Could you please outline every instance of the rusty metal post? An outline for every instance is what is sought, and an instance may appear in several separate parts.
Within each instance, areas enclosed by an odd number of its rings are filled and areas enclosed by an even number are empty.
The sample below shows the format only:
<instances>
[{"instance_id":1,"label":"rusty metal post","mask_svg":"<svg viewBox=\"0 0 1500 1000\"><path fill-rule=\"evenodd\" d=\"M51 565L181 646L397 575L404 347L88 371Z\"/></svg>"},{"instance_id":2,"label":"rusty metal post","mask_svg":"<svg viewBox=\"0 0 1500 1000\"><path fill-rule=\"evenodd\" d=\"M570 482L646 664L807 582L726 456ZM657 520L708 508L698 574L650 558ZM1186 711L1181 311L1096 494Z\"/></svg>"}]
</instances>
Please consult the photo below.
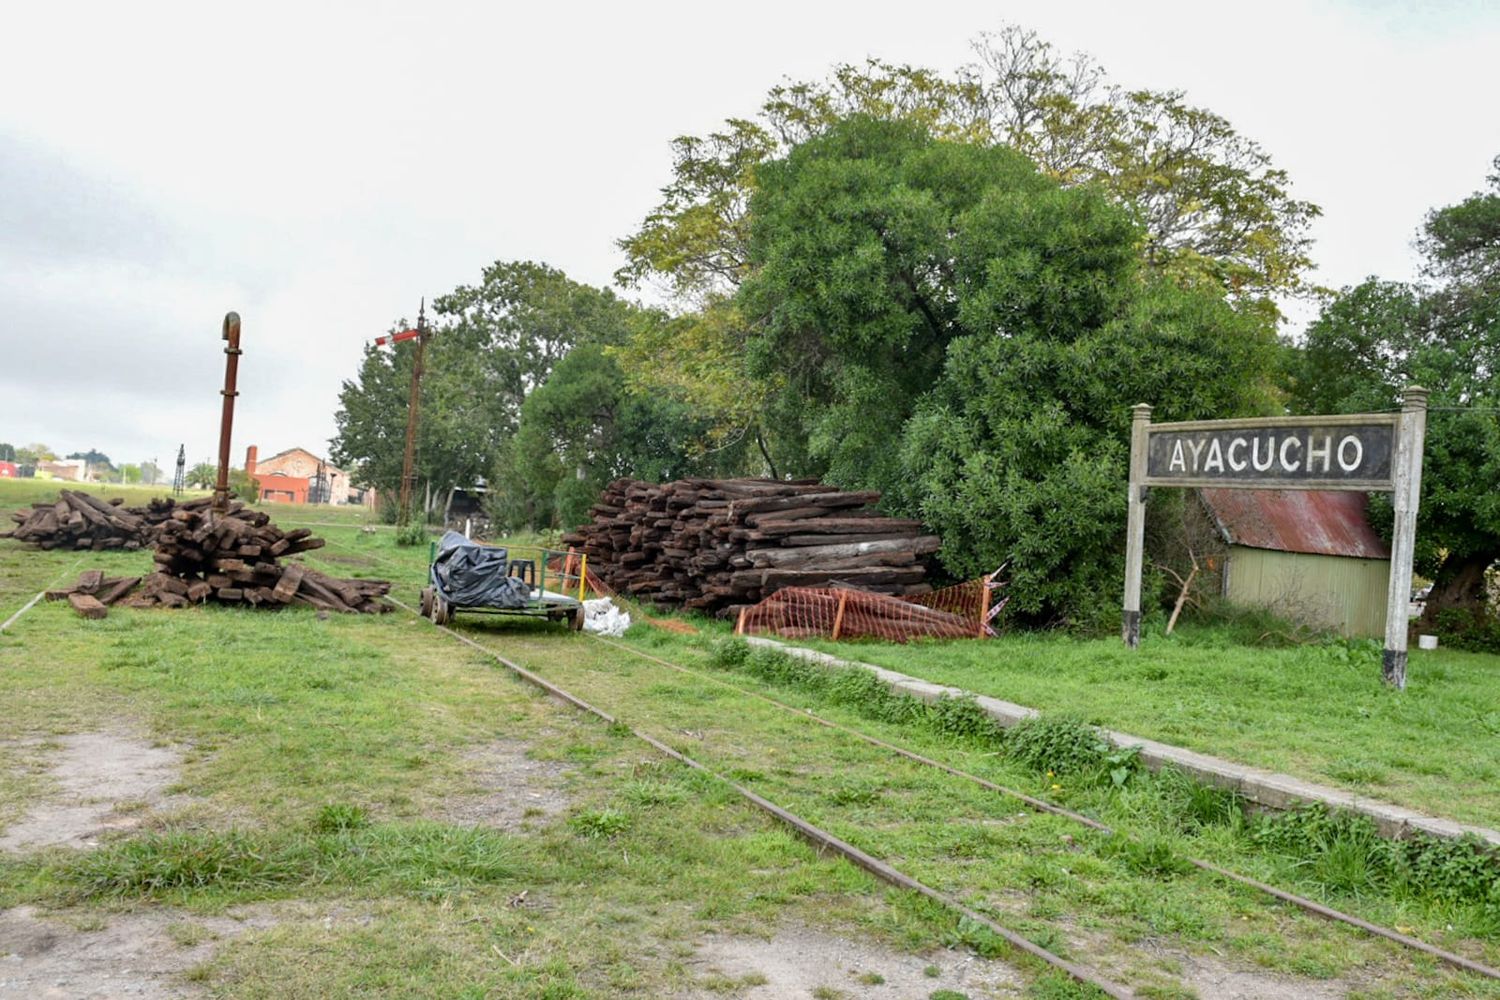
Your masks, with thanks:
<instances>
[{"instance_id":1,"label":"rusty metal post","mask_svg":"<svg viewBox=\"0 0 1500 1000\"><path fill-rule=\"evenodd\" d=\"M223 322L222 339L227 342L224 351L226 355L225 382L221 393L223 400L220 434L217 482L214 493L213 510L220 513L227 511L229 496L229 470L234 402L237 393L237 371L240 349L241 322L238 313L231 311L226 314Z\"/></svg>"},{"instance_id":2,"label":"rusty metal post","mask_svg":"<svg viewBox=\"0 0 1500 1000\"><path fill-rule=\"evenodd\" d=\"M408 417L404 449L402 477L399 498L399 524L404 525L410 523L412 514L411 503L416 476L414 465L416 438L419 420L420 400L420 383L423 375L426 335L424 297L419 308L415 354L409 394Z\"/></svg>"}]
</instances>

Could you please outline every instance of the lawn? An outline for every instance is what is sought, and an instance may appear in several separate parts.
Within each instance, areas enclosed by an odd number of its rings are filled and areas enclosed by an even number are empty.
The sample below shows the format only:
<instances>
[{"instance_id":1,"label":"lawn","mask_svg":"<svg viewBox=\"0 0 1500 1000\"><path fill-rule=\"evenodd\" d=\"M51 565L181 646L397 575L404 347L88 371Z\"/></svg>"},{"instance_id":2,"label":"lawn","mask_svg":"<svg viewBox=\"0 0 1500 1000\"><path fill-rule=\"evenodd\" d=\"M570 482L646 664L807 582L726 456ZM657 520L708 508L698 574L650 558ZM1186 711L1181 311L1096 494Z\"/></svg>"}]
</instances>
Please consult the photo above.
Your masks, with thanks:
<instances>
[{"instance_id":1,"label":"lawn","mask_svg":"<svg viewBox=\"0 0 1500 1000\"><path fill-rule=\"evenodd\" d=\"M619 727L607 727L541 698L486 657L406 613L321 618L309 609L116 609L102 622L81 621L62 603L40 603L0 637L0 836L60 789L47 764L78 734L112 734L176 756L175 774L161 797L121 804L118 826L89 847L0 857L0 909L31 904L63 922L58 945L139 919L161 917L184 954L223 933L181 976L218 996L756 997L761 967L728 972L703 962L705 949L766 940L777 954L799 953L786 933L830 935L845 951L861 941L877 950L859 975L831 967L808 996L882 996L872 984L904 961L939 971L990 968L1032 996L1085 997L972 927L811 849L711 780L664 761ZM1500 913L1381 882L1311 859L1260 850L1240 815L1170 779L1138 774L1122 787L1025 767L972 734L961 712L932 725L898 711L876 718L830 691L803 692L748 664L721 663L720 626L687 635L640 625L626 638L630 648L685 664L689 675L548 623L459 618L463 633L578 693L623 719L1059 952L1132 984L1143 996L1187 998L1228 974L1258 990L1315 988L1373 996L1497 996L1500 991L1181 867L1179 855L1207 856L1494 962L1500 958ZM422 582L425 547L398 548L390 530L366 530L366 511L268 506L279 524L318 524L329 545L304 557L330 573L387 577L408 604ZM773 694L997 780L1101 816L1127 833L1114 842L873 748L714 682ZM40 552L0 540L0 621L43 586L88 567L141 573L149 554ZM35 484L0 483L0 506L47 498ZM970 983L957 996L994 995ZM953 985L944 977L914 996Z\"/></svg>"},{"instance_id":2,"label":"lawn","mask_svg":"<svg viewBox=\"0 0 1500 1000\"><path fill-rule=\"evenodd\" d=\"M1411 652L1407 691L1398 693L1381 684L1378 642L1335 642L1285 648L1256 648L1229 630L1188 626L1172 636L1147 634L1138 650L1127 650L1118 639L1078 639L1059 634L1013 634L991 640L899 645L879 643L805 643L832 653L1050 712L1070 713L1105 727L1341 787L1441 816L1500 829L1500 674L1500 656L1443 650Z\"/></svg>"}]
</instances>

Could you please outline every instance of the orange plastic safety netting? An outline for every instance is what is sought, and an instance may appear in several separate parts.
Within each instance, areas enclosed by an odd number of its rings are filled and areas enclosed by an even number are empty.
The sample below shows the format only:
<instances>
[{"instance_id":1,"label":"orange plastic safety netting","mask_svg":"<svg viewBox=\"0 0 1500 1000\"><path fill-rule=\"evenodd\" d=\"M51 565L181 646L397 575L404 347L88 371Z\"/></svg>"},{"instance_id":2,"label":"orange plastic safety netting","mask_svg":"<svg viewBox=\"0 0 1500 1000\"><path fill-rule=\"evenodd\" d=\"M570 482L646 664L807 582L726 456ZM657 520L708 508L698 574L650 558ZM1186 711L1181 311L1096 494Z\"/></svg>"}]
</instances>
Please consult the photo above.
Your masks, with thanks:
<instances>
[{"instance_id":1,"label":"orange plastic safety netting","mask_svg":"<svg viewBox=\"0 0 1500 1000\"><path fill-rule=\"evenodd\" d=\"M844 588L784 588L741 612L736 628L738 634L775 636L785 638L876 639L900 643L919 638L941 639L982 638L996 634L992 623L1009 598L995 596L1005 584L997 582L999 572L918 596L897 597Z\"/></svg>"}]
</instances>

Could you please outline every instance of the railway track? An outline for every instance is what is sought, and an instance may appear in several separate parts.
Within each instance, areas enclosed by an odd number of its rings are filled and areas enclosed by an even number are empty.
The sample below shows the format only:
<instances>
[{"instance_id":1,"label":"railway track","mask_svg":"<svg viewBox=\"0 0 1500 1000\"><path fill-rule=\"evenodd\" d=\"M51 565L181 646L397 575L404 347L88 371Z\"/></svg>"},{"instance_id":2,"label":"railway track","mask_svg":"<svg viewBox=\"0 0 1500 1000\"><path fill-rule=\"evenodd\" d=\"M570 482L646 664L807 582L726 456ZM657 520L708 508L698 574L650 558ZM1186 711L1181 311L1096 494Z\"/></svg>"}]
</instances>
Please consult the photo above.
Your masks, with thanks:
<instances>
[{"instance_id":1,"label":"railway track","mask_svg":"<svg viewBox=\"0 0 1500 1000\"><path fill-rule=\"evenodd\" d=\"M1137 995L1100 970L1078 963L1035 943L1034 923L1023 919L1018 926L1032 928L1031 938L994 916L997 907L986 902L965 903L959 896L972 900L976 894L964 881L956 888L939 866L925 865L913 855L898 868L887 859L908 857L899 843L869 844L864 830L891 824L889 816L849 820L834 814L822 820L816 794L749 766L762 751L727 735L700 750L686 751L666 741L704 743L702 732L673 726L666 717L653 721L654 734L641 727L628 726L632 735L687 767L725 784L751 805L772 816L821 849L834 851L884 882L935 901L960 918L985 928L1018 950L1113 998ZM1116 831L1094 819L999 784L930 757L725 680L614 641L596 638L598 644L708 687L773 709L796 727L817 726L916 769L941 774L985 796L986 807L972 802L955 803L952 816L915 816L910 822L928 824L994 822L995 801L1010 799L1037 814L1080 826L1103 839L1117 838ZM1500 972L1482 963L1198 859L1188 859L1191 865L1210 876L1311 915L1389 942L1473 976L1500 981ZM476 627L467 634L451 629L443 630L555 698L611 724L622 725L615 712L597 707L598 695L574 693L591 679L577 674L571 682L543 676L477 640L494 637L494 631ZM703 705L679 704L675 718L703 717ZM782 732L783 743L797 740L795 728ZM1038 858L1047 859L1053 851L1038 845ZM716 761L699 760L710 748ZM638 689L648 678L633 678Z\"/></svg>"}]
</instances>

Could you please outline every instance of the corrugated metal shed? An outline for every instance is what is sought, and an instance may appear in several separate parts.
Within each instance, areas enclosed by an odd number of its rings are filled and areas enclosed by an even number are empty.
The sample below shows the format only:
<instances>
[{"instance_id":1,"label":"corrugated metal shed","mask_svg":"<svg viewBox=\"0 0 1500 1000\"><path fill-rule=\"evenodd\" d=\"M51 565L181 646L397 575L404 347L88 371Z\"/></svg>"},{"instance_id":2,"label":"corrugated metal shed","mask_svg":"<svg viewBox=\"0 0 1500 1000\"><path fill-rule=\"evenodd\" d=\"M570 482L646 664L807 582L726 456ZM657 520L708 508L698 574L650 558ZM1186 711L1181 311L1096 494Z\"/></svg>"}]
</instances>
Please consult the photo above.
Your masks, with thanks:
<instances>
[{"instance_id":1,"label":"corrugated metal shed","mask_svg":"<svg viewBox=\"0 0 1500 1000\"><path fill-rule=\"evenodd\" d=\"M1389 547L1368 522L1368 495L1360 492L1204 488L1198 492L1228 544L1291 553L1389 560Z\"/></svg>"}]
</instances>

